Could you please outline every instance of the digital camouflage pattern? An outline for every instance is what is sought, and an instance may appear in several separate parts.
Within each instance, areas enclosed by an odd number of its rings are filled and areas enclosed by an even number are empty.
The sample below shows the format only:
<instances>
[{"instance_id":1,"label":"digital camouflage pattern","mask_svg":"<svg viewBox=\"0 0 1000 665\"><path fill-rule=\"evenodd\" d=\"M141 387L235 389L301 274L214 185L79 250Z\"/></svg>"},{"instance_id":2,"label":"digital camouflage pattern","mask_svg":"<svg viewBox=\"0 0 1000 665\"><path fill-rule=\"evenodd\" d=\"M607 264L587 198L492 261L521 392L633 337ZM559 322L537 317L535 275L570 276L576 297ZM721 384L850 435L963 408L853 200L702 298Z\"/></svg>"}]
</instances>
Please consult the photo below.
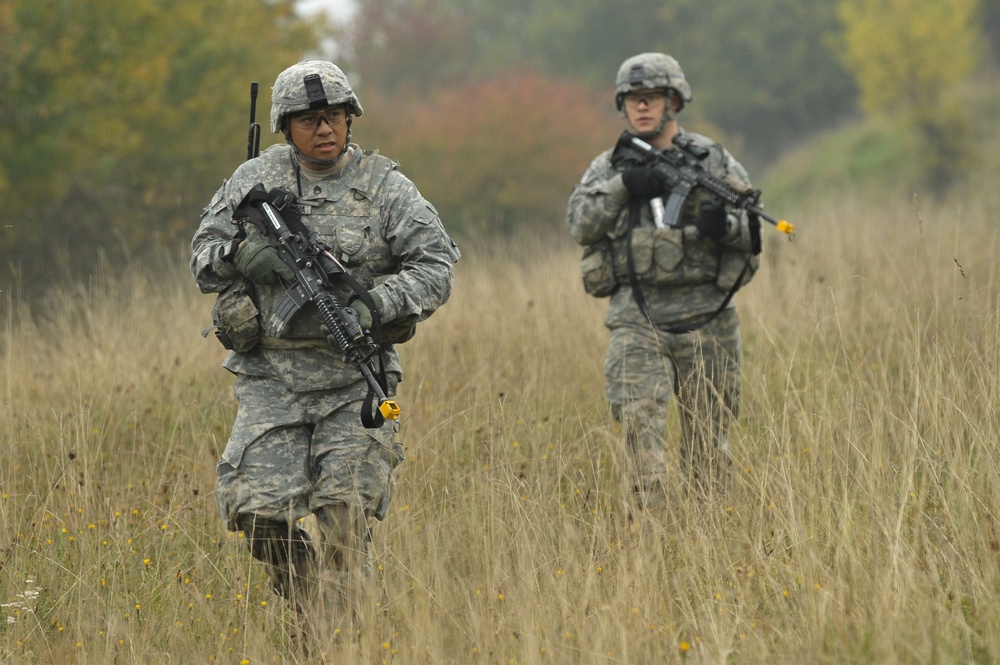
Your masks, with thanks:
<instances>
[{"instance_id":1,"label":"digital camouflage pattern","mask_svg":"<svg viewBox=\"0 0 1000 665\"><path fill-rule=\"evenodd\" d=\"M356 280L379 295L383 303L382 318L384 323L422 321L449 299L454 265L461 254L447 234L434 207L420 195L415 186L397 170L395 163L376 153L364 152L352 143L346 165L339 177L314 181L298 178L290 145L272 146L258 157L243 164L217 192L203 214L201 224L194 237L191 269L203 293L220 292L240 275L233 266L220 258L224 245L238 231L231 221L233 212L248 190L258 183L296 193L300 201L303 224L320 235ZM298 313L281 340L263 334L260 343L249 353L230 353L223 366L237 374L264 376L284 381L293 391L318 390L347 386L362 380L355 366L346 363L329 346L320 331L320 317L311 304ZM281 286L257 287L255 302L265 323L285 292ZM403 378L395 348L385 346L386 371ZM344 304L353 294L347 287L333 293Z\"/></svg>"},{"instance_id":2,"label":"digital camouflage pattern","mask_svg":"<svg viewBox=\"0 0 1000 665\"><path fill-rule=\"evenodd\" d=\"M606 396L616 421L621 422L625 437L625 463L631 474L638 500L644 505L654 505L661 501L668 487L682 478L700 489L725 488L730 474L731 462L728 441L729 426L738 414L741 354L738 319L735 310L727 309L704 327L692 333L678 335L661 331L648 326L621 326L611 330L605 366ZM680 462L679 476L674 472L664 442L671 399L677 399L681 417Z\"/></svg>"},{"instance_id":3,"label":"digital camouflage pattern","mask_svg":"<svg viewBox=\"0 0 1000 665\"><path fill-rule=\"evenodd\" d=\"M700 237L692 224L701 204L698 196L690 196L680 226L675 229L655 229L650 205L643 205L632 248L637 273L644 287L643 292L649 314L658 325L669 327L703 318L720 306L728 291L716 284L726 255L734 252L741 268L749 256L751 240L748 221L743 211L730 209L732 229L720 242ZM594 159L569 198L566 221L569 232L576 242L584 246L607 240L613 248L616 274L622 287L612 295L606 323L610 329L622 325L644 325L644 317L635 304L628 283L627 269L628 193L621 178L621 171L611 166L611 149ZM681 130L682 134L709 148L710 154L701 164L713 175L751 186L747 172L724 147L701 135Z\"/></svg>"},{"instance_id":4,"label":"digital camouflage pattern","mask_svg":"<svg viewBox=\"0 0 1000 665\"><path fill-rule=\"evenodd\" d=\"M321 176L299 168L292 144L272 147L239 167L214 195L193 238L190 268L203 293L220 293L242 280L258 312L256 345L248 341L229 353L222 365L237 375L234 391L240 407L232 432L217 468L216 500L229 529L244 531L252 555L265 563L276 592L289 599L306 618L344 617L365 593L360 581L370 572L369 519L384 519L391 498L393 469L405 459L396 438L398 421L388 420L378 429L364 429L359 415L368 387L357 368L331 349L321 329L321 319L313 303L306 304L277 339L263 327L284 294L284 287L249 284L222 255L237 231L232 214L249 190L260 182L267 189L281 188L298 196L302 223L318 234L358 283L381 298L381 319L386 325L409 329L424 320L449 299L458 251L435 210L391 160L350 143L338 165ZM402 376L397 350L387 343L379 360L384 360L390 398ZM296 526L296 519L315 514L319 531L313 538ZM346 285L333 290L340 303L347 304L353 293Z\"/></svg>"},{"instance_id":5,"label":"digital camouflage pattern","mask_svg":"<svg viewBox=\"0 0 1000 665\"><path fill-rule=\"evenodd\" d=\"M219 510L231 530L236 530L240 515L252 514L261 519L274 522L295 521L329 505L351 506L363 514L383 520L391 498L392 471L404 458L402 447L394 439L399 423L389 420L379 429L365 429L357 416L367 389L363 383L330 390L301 392L289 391L285 383L270 378L240 375L234 388L239 407L231 438L222 456L216 495Z\"/></svg>"},{"instance_id":6,"label":"digital camouflage pattern","mask_svg":"<svg viewBox=\"0 0 1000 665\"><path fill-rule=\"evenodd\" d=\"M326 61L306 60L286 69L278 76L272 89L272 104L270 114L270 124L272 133L277 133L282 130L282 120L285 116L311 109L342 105L347 105L354 116L362 116L363 109L346 76L335 64ZM318 76L323 94L322 98L310 99L303 81L304 77L313 73Z\"/></svg>"},{"instance_id":7,"label":"digital camouflage pattern","mask_svg":"<svg viewBox=\"0 0 1000 665\"><path fill-rule=\"evenodd\" d=\"M618 285L611 293L605 323L611 334L605 367L606 395L615 418L623 424L628 462L640 502L652 502L664 486L668 457L664 442L666 421L672 398L676 398L682 413L681 453L684 473L701 485L708 477L725 485L729 466L727 432L738 402L740 361L739 328L733 301L713 322L691 334L669 334L666 329L705 320L720 307L741 269L750 261L746 283L758 266L758 258L751 255L749 222L743 211L729 209L730 232L719 241L701 237L693 224L701 203L698 189L688 200L678 228L656 228L649 202L642 203L638 226L633 232L632 261L652 323L644 317L633 296L628 267L628 210L630 197L620 175L632 163L613 168L610 149L593 160L568 200L566 222L570 235L582 246L607 243L610 266ZM702 164L710 174L749 186L748 173L725 148L705 136L679 131L710 150Z\"/></svg>"},{"instance_id":8,"label":"digital camouflage pattern","mask_svg":"<svg viewBox=\"0 0 1000 665\"><path fill-rule=\"evenodd\" d=\"M682 107L693 100L692 90L677 60L668 55L660 53L643 53L631 57L623 62L617 73L615 87L615 105L617 110L622 111L624 95L630 92L648 89L672 89L678 93L682 101Z\"/></svg>"}]
</instances>

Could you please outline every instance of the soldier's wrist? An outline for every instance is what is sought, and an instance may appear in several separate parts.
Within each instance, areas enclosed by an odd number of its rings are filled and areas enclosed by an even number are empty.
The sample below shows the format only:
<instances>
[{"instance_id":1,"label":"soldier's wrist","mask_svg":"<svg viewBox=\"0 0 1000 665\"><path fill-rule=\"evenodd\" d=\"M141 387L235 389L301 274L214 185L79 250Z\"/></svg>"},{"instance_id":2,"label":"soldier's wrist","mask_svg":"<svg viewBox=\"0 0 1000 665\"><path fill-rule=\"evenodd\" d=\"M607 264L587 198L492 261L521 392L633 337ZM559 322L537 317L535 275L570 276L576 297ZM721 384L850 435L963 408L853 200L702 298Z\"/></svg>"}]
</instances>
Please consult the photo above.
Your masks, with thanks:
<instances>
[{"instance_id":1,"label":"soldier's wrist","mask_svg":"<svg viewBox=\"0 0 1000 665\"><path fill-rule=\"evenodd\" d=\"M217 249L210 266L221 279L234 279L240 275L239 270L234 265L233 258L239 245L239 241L227 241ZM236 243L231 247L231 243Z\"/></svg>"},{"instance_id":2,"label":"soldier's wrist","mask_svg":"<svg viewBox=\"0 0 1000 665\"><path fill-rule=\"evenodd\" d=\"M233 265L235 256L240 246L241 241L237 239L231 239L222 245L219 256L221 262Z\"/></svg>"}]
</instances>

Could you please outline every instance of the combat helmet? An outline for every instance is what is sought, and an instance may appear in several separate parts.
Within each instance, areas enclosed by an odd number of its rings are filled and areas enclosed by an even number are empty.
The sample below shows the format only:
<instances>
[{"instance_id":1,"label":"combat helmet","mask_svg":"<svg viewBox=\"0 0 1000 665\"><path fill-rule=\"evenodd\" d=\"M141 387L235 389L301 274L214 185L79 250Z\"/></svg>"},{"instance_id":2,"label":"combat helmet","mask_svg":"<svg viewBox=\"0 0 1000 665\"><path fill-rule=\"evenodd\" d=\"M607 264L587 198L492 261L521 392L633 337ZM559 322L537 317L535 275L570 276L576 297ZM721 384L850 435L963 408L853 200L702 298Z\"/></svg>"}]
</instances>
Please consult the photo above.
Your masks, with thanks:
<instances>
[{"instance_id":1,"label":"combat helmet","mask_svg":"<svg viewBox=\"0 0 1000 665\"><path fill-rule=\"evenodd\" d=\"M679 97L681 103L679 111L693 99L691 89L681 68L676 59L663 53L647 52L630 57L623 62L617 73L615 87L615 106L618 111L623 111L624 97L629 92L647 89L666 89Z\"/></svg>"},{"instance_id":2,"label":"combat helmet","mask_svg":"<svg viewBox=\"0 0 1000 665\"><path fill-rule=\"evenodd\" d=\"M313 109L320 109L338 105L348 105L350 115L361 116L363 109L346 76L340 68L330 62L317 60L304 60L288 68L279 74L272 88L272 104L270 114L271 131L275 134L288 128L282 126L284 118L291 114Z\"/></svg>"}]
</instances>

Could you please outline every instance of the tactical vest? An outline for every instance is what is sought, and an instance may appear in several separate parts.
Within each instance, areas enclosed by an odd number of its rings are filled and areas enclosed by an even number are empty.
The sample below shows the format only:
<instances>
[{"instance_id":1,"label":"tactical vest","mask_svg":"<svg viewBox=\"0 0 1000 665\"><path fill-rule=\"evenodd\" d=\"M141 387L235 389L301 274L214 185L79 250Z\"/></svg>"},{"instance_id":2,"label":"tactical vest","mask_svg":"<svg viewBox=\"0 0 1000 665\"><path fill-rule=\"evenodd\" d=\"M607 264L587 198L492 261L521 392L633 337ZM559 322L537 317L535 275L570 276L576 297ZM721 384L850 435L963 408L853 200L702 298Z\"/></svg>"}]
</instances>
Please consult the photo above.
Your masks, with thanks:
<instances>
[{"instance_id":1,"label":"tactical vest","mask_svg":"<svg viewBox=\"0 0 1000 665\"><path fill-rule=\"evenodd\" d=\"M393 273L398 266L383 235L378 196L389 173L397 168L397 163L375 152L365 152L338 177L314 182L301 178L301 193L298 198L302 223L310 230L317 232L354 279L368 290L376 286L376 277ZM293 348L306 340L322 339L320 314L312 304L308 304L295 316L280 340L265 335L262 344L265 348ZM284 288L279 285L272 287L257 286L256 301L261 321L268 321L284 294ZM279 187L298 194L300 184L295 182L296 172L287 167L287 182L265 183L267 187ZM345 286L333 294L345 305L355 294ZM283 160L289 159L288 150L281 150L274 158ZM266 157L271 150L261 156Z\"/></svg>"}]
</instances>

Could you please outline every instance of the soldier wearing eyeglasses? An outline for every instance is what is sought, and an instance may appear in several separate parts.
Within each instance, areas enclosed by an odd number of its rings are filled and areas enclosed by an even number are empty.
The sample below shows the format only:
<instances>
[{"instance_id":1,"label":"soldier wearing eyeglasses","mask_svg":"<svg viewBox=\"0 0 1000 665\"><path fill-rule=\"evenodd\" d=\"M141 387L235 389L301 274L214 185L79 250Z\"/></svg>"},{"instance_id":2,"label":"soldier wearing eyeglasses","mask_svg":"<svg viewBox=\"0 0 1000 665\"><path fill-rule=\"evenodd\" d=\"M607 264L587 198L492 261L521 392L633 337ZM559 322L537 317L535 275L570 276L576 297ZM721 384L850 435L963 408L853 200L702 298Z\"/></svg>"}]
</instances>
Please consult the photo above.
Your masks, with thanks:
<instances>
[{"instance_id":1,"label":"soldier wearing eyeglasses","mask_svg":"<svg viewBox=\"0 0 1000 665\"><path fill-rule=\"evenodd\" d=\"M388 515L395 469L405 458L397 439L398 421L387 419L380 428L365 429L359 415L368 388L359 371L328 344L316 306L306 304L277 339L263 327L284 295L291 273L268 240L252 229L243 239L232 222L234 210L252 187L279 188L294 193L303 224L319 236L354 279L365 287L377 310L373 312L349 290L333 295L356 309L363 329L371 327L373 314L381 320L380 357L373 359L387 375L387 396L392 397L403 374L395 346L412 338L418 325L448 300L459 252L433 207L391 159L352 143L352 123L363 114L361 103L343 72L333 63L308 59L281 72L272 89L270 128L286 140L242 164L217 192L204 211L192 244L191 269L202 292L221 294L216 306L241 315L225 337L230 352L222 365L236 375L234 390L240 408L217 470L216 496L219 512L231 531L242 531L252 556L264 563L275 592L291 600L298 611L323 634L348 633L359 615L372 565L371 526ZM300 521L307 516L316 517L316 532L307 534Z\"/></svg>"}]
</instances>

